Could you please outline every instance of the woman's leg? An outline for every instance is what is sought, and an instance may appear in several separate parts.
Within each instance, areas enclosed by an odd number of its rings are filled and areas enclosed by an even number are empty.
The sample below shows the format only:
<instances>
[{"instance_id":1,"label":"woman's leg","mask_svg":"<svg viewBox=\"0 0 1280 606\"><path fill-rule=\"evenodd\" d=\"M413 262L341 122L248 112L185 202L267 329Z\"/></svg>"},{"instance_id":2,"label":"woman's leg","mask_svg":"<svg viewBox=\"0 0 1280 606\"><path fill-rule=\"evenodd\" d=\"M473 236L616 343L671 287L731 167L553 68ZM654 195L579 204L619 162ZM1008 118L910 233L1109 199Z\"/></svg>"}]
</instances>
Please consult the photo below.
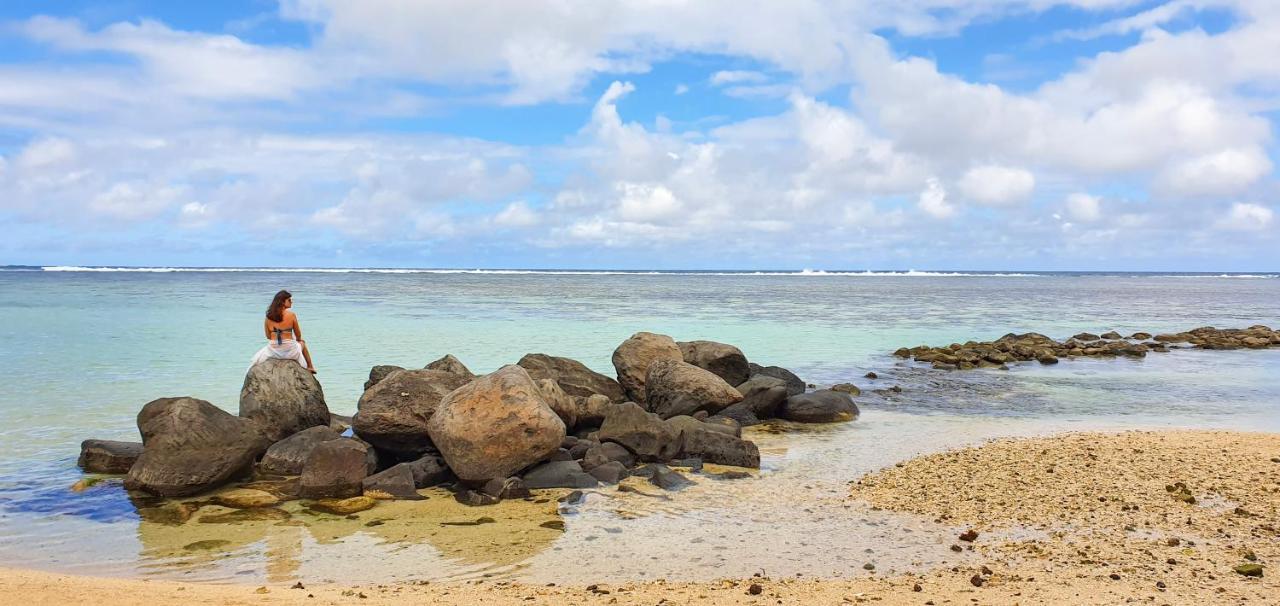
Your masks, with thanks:
<instances>
[{"instance_id":1,"label":"woman's leg","mask_svg":"<svg viewBox=\"0 0 1280 606\"><path fill-rule=\"evenodd\" d=\"M302 350L304 358L306 362L306 369L315 374L316 370L310 356L309 351L306 345L305 341L301 341Z\"/></svg>"}]
</instances>

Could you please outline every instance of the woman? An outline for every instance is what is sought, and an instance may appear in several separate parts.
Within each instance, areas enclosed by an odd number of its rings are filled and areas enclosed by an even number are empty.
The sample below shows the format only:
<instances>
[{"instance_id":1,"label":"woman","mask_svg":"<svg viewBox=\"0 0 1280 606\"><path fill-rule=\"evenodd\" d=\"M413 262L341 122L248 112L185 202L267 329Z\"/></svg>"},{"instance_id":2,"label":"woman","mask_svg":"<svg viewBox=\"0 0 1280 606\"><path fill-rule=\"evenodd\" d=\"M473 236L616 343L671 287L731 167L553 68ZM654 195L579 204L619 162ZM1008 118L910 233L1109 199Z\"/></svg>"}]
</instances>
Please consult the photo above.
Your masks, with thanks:
<instances>
[{"instance_id":1,"label":"woman","mask_svg":"<svg viewBox=\"0 0 1280 606\"><path fill-rule=\"evenodd\" d=\"M269 359L293 359L312 373L316 373L309 352L303 339L297 317L290 309L292 305L291 293L286 290L280 290L274 297L266 313L264 330L269 343L254 356L251 366Z\"/></svg>"}]
</instances>

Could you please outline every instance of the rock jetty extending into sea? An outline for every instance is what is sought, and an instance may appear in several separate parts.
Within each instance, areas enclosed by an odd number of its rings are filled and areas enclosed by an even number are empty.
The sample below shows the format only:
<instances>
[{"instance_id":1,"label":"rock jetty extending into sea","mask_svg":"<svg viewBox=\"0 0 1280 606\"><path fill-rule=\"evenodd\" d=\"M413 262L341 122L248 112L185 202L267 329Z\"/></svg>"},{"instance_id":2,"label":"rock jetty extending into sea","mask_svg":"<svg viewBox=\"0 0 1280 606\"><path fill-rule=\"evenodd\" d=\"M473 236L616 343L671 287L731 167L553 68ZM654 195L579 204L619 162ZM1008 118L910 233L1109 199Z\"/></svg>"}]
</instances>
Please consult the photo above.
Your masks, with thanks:
<instances>
[{"instance_id":1,"label":"rock jetty extending into sea","mask_svg":"<svg viewBox=\"0 0 1280 606\"><path fill-rule=\"evenodd\" d=\"M967 370L979 368L1007 369L1010 362L1037 361L1044 364L1057 364L1061 358L1090 357L1120 357L1143 358L1150 352L1162 352L1184 347L1216 350L1261 349L1280 346L1280 333L1260 324L1244 329L1222 329L1203 327L1180 333L1156 334L1138 332L1126 337L1114 331L1101 334L1079 333L1062 342L1038 333L1008 334L994 341L957 343L942 347L920 346L895 350L894 355L924 363L930 363L934 368L944 370Z\"/></svg>"},{"instance_id":2,"label":"rock jetty extending into sea","mask_svg":"<svg viewBox=\"0 0 1280 606\"><path fill-rule=\"evenodd\" d=\"M145 405L137 418L142 443L86 440L78 464L88 473L125 474L124 488L162 497L209 495L209 502L261 518L285 500L307 499L311 510L346 515L374 507L380 499L424 499L419 490L437 485L449 488L460 503L479 506L531 495L531 489L590 489L639 475L662 489L677 490L694 482L678 469L701 470L704 463L750 468L761 466L758 446L742 437L742 428L775 418L808 423L849 422L859 414L849 389L808 391L803 380L784 368L752 364L735 346L708 341L677 342L666 335L640 332L623 342L611 356L617 379L593 371L577 360L535 353L483 376L477 376L451 354L418 369L381 365L372 367L355 415L349 419L330 413L319 381L294 361L272 360L253 366L244 378L237 415L194 397L159 398ZM176 518L189 518L195 505L188 502ZM732 472L705 476L719 478L746 477L746 473Z\"/></svg>"}]
</instances>

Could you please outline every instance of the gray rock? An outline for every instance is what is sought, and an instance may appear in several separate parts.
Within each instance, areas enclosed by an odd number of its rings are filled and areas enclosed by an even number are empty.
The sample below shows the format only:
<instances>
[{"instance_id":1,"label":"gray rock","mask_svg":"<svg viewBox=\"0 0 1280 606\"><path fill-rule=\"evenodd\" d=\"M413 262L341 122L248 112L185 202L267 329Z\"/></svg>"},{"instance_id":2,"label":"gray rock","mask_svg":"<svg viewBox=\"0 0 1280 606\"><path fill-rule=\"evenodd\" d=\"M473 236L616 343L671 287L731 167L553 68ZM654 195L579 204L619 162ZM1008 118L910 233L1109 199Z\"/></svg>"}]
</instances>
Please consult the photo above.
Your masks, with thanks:
<instances>
[{"instance_id":1,"label":"gray rock","mask_svg":"<svg viewBox=\"0 0 1280 606\"><path fill-rule=\"evenodd\" d=\"M859 411L849 394L827 390L820 390L814 392L790 397L779 410L779 416L787 420L808 423L824 423L850 421L857 418Z\"/></svg>"},{"instance_id":2,"label":"gray rock","mask_svg":"<svg viewBox=\"0 0 1280 606\"><path fill-rule=\"evenodd\" d=\"M268 448L259 465L259 469L266 473L280 475L300 475L304 464L314 448L322 442L339 439L341 434L328 427L311 427L277 442Z\"/></svg>"},{"instance_id":3,"label":"gray rock","mask_svg":"<svg viewBox=\"0 0 1280 606\"><path fill-rule=\"evenodd\" d=\"M351 416L339 415L331 412L330 417L329 428L340 434L344 433L351 428L353 420Z\"/></svg>"},{"instance_id":4,"label":"gray rock","mask_svg":"<svg viewBox=\"0 0 1280 606\"><path fill-rule=\"evenodd\" d=\"M754 443L714 429L709 424L687 417L676 417L667 422L679 429L681 445L679 457L696 457L706 462L741 467L760 468L760 456L758 448Z\"/></svg>"},{"instance_id":5,"label":"gray rock","mask_svg":"<svg viewBox=\"0 0 1280 606\"><path fill-rule=\"evenodd\" d=\"M646 408L664 418L693 414L698 411L717 412L743 399L743 395L715 374L686 362L671 360L657 360L650 365L645 381L647 397Z\"/></svg>"},{"instance_id":6,"label":"gray rock","mask_svg":"<svg viewBox=\"0 0 1280 606\"><path fill-rule=\"evenodd\" d=\"M531 492L525 481L518 477L511 477L509 478L496 478L486 482L482 490L485 494L505 500L510 499L514 499L527 498L531 496Z\"/></svg>"},{"instance_id":7,"label":"gray rock","mask_svg":"<svg viewBox=\"0 0 1280 606\"><path fill-rule=\"evenodd\" d=\"M486 494L481 491L468 489L463 489L454 493L454 498L458 503L469 506L486 506L496 504L500 502L500 498Z\"/></svg>"},{"instance_id":8,"label":"gray rock","mask_svg":"<svg viewBox=\"0 0 1280 606\"><path fill-rule=\"evenodd\" d=\"M468 379L452 372L437 370L395 370L362 395L358 404L358 410L353 419L353 427L356 434L376 447L404 458L410 458L423 454L432 448L428 430L428 423L444 396L468 383Z\"/></svg>"},{"instance_id":9,"label":"gray rock","mask_svg":"<svg viewBox=\"0 0 1280 606\"><path fill-rule=\"evenodd\" d=\"M595 467L588 471L587 473L600 482L607 484L616 484L629 475L627 469L622 463L615 461L611 461Z\"/></svg>"},{"instance_id":10,"label":"gray rock","mask_svg":"<svg viewBox=\"0 0 1280 606\"><path fill-rule=\"evenodd\" d=\"M651 474L647 476L650 483L665 490L674 491L682 489L695 484L682 474L663 465L652 466Z\"/></svg>"},{"instance_id":11,"label":"gray rock","mask_svg":"<svg viewBox=\"0 0 1280 606\"><path fill-rule=\"evenodd\" d=\"M271 359L257 364L248 370L240 392L239 415L258 424L267 440L275 442L309 427L329 425L330 416L321 386L314 375L292 360Z\"/></svg>"},{"instance_id":12,"label":"gray rock","mask_svg":"<svg viewBox=\"0 0 1280 606\"><path fill-rule=\"evenodd\" d=\"M403 367L392 365L377 365L372 367L369 373L368 378L364 385L364 390L367 391L394 371L405 370Z\"/></svg>"},{"instance_id":13,"label":"gray rock","mask_svg":"<svg viewBox=\"0 0 1280 606\"><path fill-rule=\"evenodd\" d=\"M599 484L595 478L583 471L582 467L575 461L554 461L538 465L523 476L524 483L531 489L560 488L594 488Z\"/></svg>"},{"instance_id":14,"label":"gray rock","mask_svg":"<svg viewBox=\"0 0 1280 606\"><path fill-rule=\"evenodd\" d=\"M787 390L788 396L798 395L804 393L806 389L806 383L793 373L785 368L774 366L763 367L753 363L748 365L752 376L761 375L782 380L786 386Z\"/></svg>"},{"instance_id":15,"label":"gray rock","mask_svg":"<svg viewBox=\"0 0 1280 606\"><path fill-rule=\"evenodd\" d=\"M667 460L676 455L680 446L678 432L655 414L647 412L636 404L629 402L615 405L606 418L598 433L598 437L601 442L614 442L620 444L643 460Z\"/></svg>"},{"instance_id":16,"label":"gray rock","mask_svg":"<svg viewBox=\"0 0 1280 606\"><path fill-rule=\"evenodd\" d=\"M578 404L577 419L578 427L600 427L609 409L614 405L614 401L603 395L594 395L584 398L580 396L577 400Z\"/></svg>"},{"instance_id":17,"label":"gray rock","mask_svg":"<svg viewBox=\"0 0 1280 606\"><path fill-rule=\"evenodd\" d=\"M580 460L593 448L600 445L599 443L586 440L578 440L569 450L571 457L575 460Z\"/></svg>"},{"instance_id":18,"label":"gray rock","mask_svg":"<svg viewBox=\"0 0 1280 606\"><path fill-rule=\"evenodd\" d=\"M363 488L362 482L368 476L368 448L362 443L354 439L341 438L320 443L314 447L304 464L300 480L299 494L303 498L344 498L361 495Z\"/></svg>"},{"instance_id":19,"label":"gray rock","mask_svg":"<svg viewBox=\"0 0 1280 606\"><path fill-rule=\"evenodd\" d=\"M625 467L633 466L637 458L624 447L616 443L610 442L605 442L588 450L580 463L584 470L589 471L598 466L613 462L618 462Z\"/></svg>"},{"instance_id":20,"label":"gray rock","mask_svg":"<svg viewBox=\"0 0 1280 606\"><path fill-rule=\"evenodd\" d=\"M522 367L508 365L491 374L483 376L448 394L429 421L428 427L431 438L455 474L464 481L480 482L497 477L509 477L517 471L543 460L558 449L566 434L565 424L544 401L538 388Z\"/></svg>"},{"instance_id":21,"label":"gray rock","mask_svg":"<svg viewBox=\"0 0 1280 606\"><path fill-rule=\"evenodd\" d=\"M451 354L446 355L426 365L424 369L433 370L438 370L452 373L469 381L475 378L475 375L457 358Z\"/></svg>"},{"instance_id":22,"label":"gray rock","mask_svg":"<svg viewBox=\"0 0 1280 606\"><path fill-rule=\"evenodd\" d=\"M735 437L741 437L742 429L742 425L734 419L719 414L702 420L707 429L720 432Z\"/></svg>"},{"instance_id":23,"label":"gray rock","mask_svg":"<svg viewBox=\"0 0 1280 606\"><path fill-rule=\"evenodd\" d=\"M587 398L596 394L608 398L610 403L624 401L625 397L621 385L613 379L602 374L594 372L578 361L568 358L559 357L538 353L533 353L523 356L517 364L526 370L534 380L549 379L556 381L564 392L572 397Z\"/></svg>"},{"instance_id":24,"label":"gray rock","mask_svg":"<svg viewBox=\"0 0 1280 606\"><path fill-rule=\"evenodd\" d=\"M443 458L436 455L426 455L416 460L402 464L408 466L413 474L415 488L421 489L449 482L453 479L453 474L446 464Z\"/></svg>"},{"instance_id":25,"label":"gray rock","mask_svg":"<svg viewBox=\"0 0 1280 606\"><path fill-rule=\"evenodd\" d=\"M567 431L572 429L576 426L579 407L577 399L570 396L563 391L557 382L551 379L534 379L544 402L557 414L563 422Z\"/></svg>"},{"instance_id":26,"label":"gray rock","mask_svg":"<svg viewBox=\"0 0 1280 606\"><path fill-rule=\"evenodd\" d=\"M390 495L396 499L407 500L420 500L424 498L416 492L413 470L407 463L400 463L376 474L367 477L362 480L362 493L367 495L375 491Z\"/></svg>"},{"instance_id":27,"label":"gray rock","mask_svg":"<svg viewBox=\"0 0 1280 606\"><path fill-rule=\"evenodd\" d=\"M139 442L130 442L90 439L82 442L81 449L77 464L83 470L90 473L119 474L127 473L143 452L143 444Z\"/></svg>"},{"instance_id":28,"label":"gray rock","mask_svg":"<svg viewBox=\"0 0 1280 606\"><path fill-rule=\"evenodd\" d=\"M682 353L683 361L713 373L730 385L738 385L748 380L750 373L747 358L738 348L731 345L710 341L691 341L677 343Z\"/></svg>"},{"instance_id":29,"label":"gray rock","mask_svg":"<svg viewBox=\"0 0 1280 606\"><path fill-rule=\"evenodd\" d=\"M145 449L126 475L125 488L132 490L141 490L168 497L192 495L218 486L250 469L255 460L269 445L256 423L230 414L205 401L187 397L157 399L145 405L138 415L137 422Z\"/></svg>"},{"instance_id":30,"label":"gray rock","mask_svg":"<svg viewBox=\"0 0 1280 606\"><path fill-rule=\"evenodd\" d=\"M650 366L654 361L667 360L683 361L683 355L673 339L667 336L648 332L640 332L633 335L621 344L613 353L612 361L618 376L618 380L629 400L635 402L646 402L645 380Z\"/></svg>"}]
</instances>

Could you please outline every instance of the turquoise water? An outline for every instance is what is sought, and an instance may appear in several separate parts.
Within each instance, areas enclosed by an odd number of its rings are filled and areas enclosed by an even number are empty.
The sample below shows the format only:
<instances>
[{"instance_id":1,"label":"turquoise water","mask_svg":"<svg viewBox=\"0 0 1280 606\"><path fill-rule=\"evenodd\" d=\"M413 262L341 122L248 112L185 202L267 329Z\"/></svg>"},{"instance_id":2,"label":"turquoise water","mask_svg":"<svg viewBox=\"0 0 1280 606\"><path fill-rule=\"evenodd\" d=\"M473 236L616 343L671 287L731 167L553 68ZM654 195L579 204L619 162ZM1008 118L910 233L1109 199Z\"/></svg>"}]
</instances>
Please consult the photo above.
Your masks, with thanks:
<instances>
[{"instance_id":1,"label":"turquoise water","mask_svg":"<svg viewBox=\"0 0 1280 606\"><path fill-rule=\"evenodd\" d=\"M994 338L1008 332L1036 331L1060 338L1082 331L1177 331L1202 326L1280 325L1280 280L1273 276L1036 274L998 275L860 274L297 272L170 272L0 271L0 409L7 421L0 430L0 564L129 575L193 573L178 561L136 544L145 527L116 485L71 494L80 439L138 439L133 417L144 403L161 396L192 395L234 411L246 363L262 343L261 316L275 290L290 289L332 411L351 414L370 365L419 366L450 352L481 373L535 351L573 357L600 371L611 372L610 355L616 345L636 330L663 332L681 340L708 339L737 344L753 361L789 367L814 384L850 381L864 386L863 419L818 438L802 433L760 438L770 444L762 477L725 488L706 486L702 502L685 496L645 519L662 519L671 532L694 533L711 494L731 494L740 502L787 490L834 491L857 474L914 454L990 437L1092 427L1223 427L1280 431L1280 350L1217 352L1181 350L1137 360L1079 360L1048 367L1021 365L1008 372L947 373L918 368L887 355L897 347ZM272 541L264 538L232 553L202 578L277 579L263 561ZM394 576L442 578L493 570L482 562L461 564L415 554ZM605 541L584 541L588 528L617 526L608 506L589 503L559 543L581 552ZM298 571L327 570L345 560L322 540L300 548ZM556 561L540 554L520 565L502 564L503 574L547 579ZM384 558L389 539L356 533L345 540ZM869 391L896 384L905 391L882 396ZM819 555L795 554L797 571ZM774 504L780 515L796 517L792 505ZM810 473L824 476L829 485L805 480ZM874 382L861 378L870 369L882 375ZM838 546L813 543L816 552Z\"/></svg>"}]
</instances>

